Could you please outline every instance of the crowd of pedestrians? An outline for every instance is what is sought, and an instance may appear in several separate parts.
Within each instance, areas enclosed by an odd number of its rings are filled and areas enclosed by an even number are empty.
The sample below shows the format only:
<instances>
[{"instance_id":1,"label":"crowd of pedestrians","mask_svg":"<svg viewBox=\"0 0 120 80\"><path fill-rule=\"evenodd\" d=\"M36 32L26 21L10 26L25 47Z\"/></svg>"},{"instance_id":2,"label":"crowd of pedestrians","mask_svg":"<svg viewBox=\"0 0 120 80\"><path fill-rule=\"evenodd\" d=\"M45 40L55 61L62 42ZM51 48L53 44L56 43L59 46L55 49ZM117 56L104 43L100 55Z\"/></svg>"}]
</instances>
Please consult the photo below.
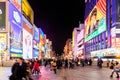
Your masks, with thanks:
<instances>
[{"instance_id":1,"label":"crowd of pedestrians","mask_svg":"<svg viewBox=\"0 0 120 80\"><path fill-rule=\"evenodd\" d=\"M91 59L87 59L85 60L77 58L75 59L67 59L69 58L61 59L62 58L47 59L48 58L43 59L43 61L37 59L25 60L21 58L17 58L16 61L12 67L11 71L12 73L9 78L9 80L33 80L31 76L34 75L41 75L40 66L42 66L42 64L46 67L49 65L51 71L54 71L55 75L57 73L57 69L60 69L65 68L65 69L69 68L73 69L75 65L78 66L82 66L84 67L86 65L92 65L92 61Z\"/></svg>"},{"instance_id":2,"label":"crowd of pedestrians","mask_svg":"<svg viewBox=\"0 0 120 80\"><path fill-rule=\"evenodd\" d=\"M9 78L9 80L33 80L31 76L34 75L42 73L40 71L39 65L40 67L40 61L37 59L25 60L21 58L17 58L16 61L12 67L11 71L12 73Z\"/></svg>"},{"instance_id":3,"label":"crowd of pedestrians","mask_svg":"<svg viewBox=\"0 0 120 80\"><path fill-rule=\"evenodd\" d=\"M12 73L9 78L9 80L33 80L32 77L34 75L41 75L40 66L43 66L44 64L45 67L49 67L50 71L53 71L56 75L57 73L57 69L63 69L61 68L68 69L74 69L74 67L79 66L83 67L86 66L91 66L93 62L91 58L87 59L88 58L84 59L81 59L77 57L75 59L71 59L65 58L66 59L61 58L57 57L59 58L48 59L48 58L43 59L43 61L41 60L39 60L36 58L37 59L25 60L21 58L16 59L16 61L12 67L11 71ZM113 60L111 61L108 60L107 63L107 67L111 69L112 70L111 73L110 77L112 78L114 73L116 73L117 76L115 77L119 78L120 66L118 62ZM98 58L97 63L98 68L101 69L102 69L103 60L100 58Z\"/></svg>"}]
</instances>

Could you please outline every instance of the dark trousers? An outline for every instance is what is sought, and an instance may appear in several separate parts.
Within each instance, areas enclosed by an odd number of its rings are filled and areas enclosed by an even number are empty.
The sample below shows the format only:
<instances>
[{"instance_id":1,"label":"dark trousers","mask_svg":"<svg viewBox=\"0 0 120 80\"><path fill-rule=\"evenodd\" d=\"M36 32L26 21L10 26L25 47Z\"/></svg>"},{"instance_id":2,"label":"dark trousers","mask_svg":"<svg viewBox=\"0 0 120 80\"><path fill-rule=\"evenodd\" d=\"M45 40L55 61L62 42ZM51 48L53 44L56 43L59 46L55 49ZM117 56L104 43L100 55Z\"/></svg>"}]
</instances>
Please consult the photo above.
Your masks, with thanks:
<instances>
[{"instance_id":1,"label":"dark trousers","mask_svg":"<svg viewBox=\"0 0 120 80\"><path fill-rule=\"evenodd\" d=\"M118 78L119 76L118 72L112 71L111 76L112 77L114 73L115 72Z\"/></svg>"},{"instance_id":2,"label":"dark trousers","mask_svg":"<svg viewBox=\"0 0 120 80\"><path fill-rule=\"evenodd\" d=\"M53 70L56 75L56 69L53 69Z\"/></svg>"}]
</instances>

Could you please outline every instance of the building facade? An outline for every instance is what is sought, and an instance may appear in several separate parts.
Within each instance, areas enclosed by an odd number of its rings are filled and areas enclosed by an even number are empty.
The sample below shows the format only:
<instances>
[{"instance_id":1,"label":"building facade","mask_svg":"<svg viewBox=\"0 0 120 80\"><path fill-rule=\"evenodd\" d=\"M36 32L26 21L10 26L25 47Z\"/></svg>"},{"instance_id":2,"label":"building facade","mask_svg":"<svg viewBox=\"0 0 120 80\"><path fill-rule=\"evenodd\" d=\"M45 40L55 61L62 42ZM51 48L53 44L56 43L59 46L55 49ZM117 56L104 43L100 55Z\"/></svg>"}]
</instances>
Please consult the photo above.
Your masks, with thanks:
<instances>
[{"instance_id":1,"label":"building facade","mask_svg":"<svg viewBox=\"0 0 120 80\"><path fill-rule=\"evenodd\" d=\"M85 40L84 38L85 45L84 43L85 47L85 57L102 58L115 58L120 55L120 43L119 45L120 39L120 35L119 37L120 33L120 21L119 17L120 9L119 10L120 5L120 1L118 0L88 0L86 1L85 18L85 34L84 36Z\"/></svg>"},{"instance_id":2,"label":"building facade","mask_svg":"<svg viewBox=\"0 0 120 80\"><path fill-rule=\"evenodd\" d=\"M79 27L78 28L74 28L72 38L72 42L73 52L74 58L79 56L79 57L83 58L84 56L84 24L79 24Z\"/></svg>"}]
</instances>

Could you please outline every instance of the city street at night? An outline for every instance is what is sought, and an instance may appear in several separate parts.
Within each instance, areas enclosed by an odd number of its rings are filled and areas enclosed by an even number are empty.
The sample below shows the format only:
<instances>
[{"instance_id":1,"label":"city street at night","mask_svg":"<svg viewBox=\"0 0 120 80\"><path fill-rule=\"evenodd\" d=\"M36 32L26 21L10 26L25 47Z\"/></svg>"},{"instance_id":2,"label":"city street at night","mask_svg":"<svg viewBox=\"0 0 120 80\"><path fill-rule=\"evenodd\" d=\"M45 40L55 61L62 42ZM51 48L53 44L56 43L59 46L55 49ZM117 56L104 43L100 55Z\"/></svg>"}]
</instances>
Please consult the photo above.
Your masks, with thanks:
<instances>
[{"instance_id":1,"label":"city street at night","mask_svg":"<svg viewBox=\"0 0 120 80\"><path fill-rule=\"evenodd\" d=\"M0 0L0 80L120 80L120 0L68 0L70 1L64 0Z\"/></svg>"},{"instance_id":2,"label":"city street at night","mask_svg":"<svg viewBox=\"0 0 120 80\"><path fill-rule=\"evenodd\" d=\"M74 68L76 69L65 69L57 70L57 74L53 74L55 73L52 71L50 71L49 67L46 67L46 68L42 66L41 69L41 75L33 75L33 79L36 80L120 80L116 78L116 74L114 74L113 78L110 78L111 70L107 68L98 69L98 67L94 66L77 67ZM9 67L0 67L0 80L8 80L8 76L12 73L9 72L11 72L11 68Z\"/></svg>"}]
</instances>

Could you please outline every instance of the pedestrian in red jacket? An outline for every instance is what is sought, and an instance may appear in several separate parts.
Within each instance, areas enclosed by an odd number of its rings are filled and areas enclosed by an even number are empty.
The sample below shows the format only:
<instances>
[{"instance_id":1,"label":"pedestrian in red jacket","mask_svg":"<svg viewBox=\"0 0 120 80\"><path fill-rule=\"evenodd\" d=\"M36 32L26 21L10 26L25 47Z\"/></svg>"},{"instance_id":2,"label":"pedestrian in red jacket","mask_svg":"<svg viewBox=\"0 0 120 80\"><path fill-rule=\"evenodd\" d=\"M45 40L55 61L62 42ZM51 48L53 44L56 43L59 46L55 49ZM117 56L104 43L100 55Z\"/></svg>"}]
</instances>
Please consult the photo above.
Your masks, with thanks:
<instances>
[{"instance_id":1,"label":"pedestrian in red jacket","mask_svg":"<svg viewBox=\"0 0 120 80\"><path fill-rule=\"evenodd\" d=\"M37 61L35 61L34 64L33 68L34 72L34 74L40 74L39 62Z\"/></svg>"}]
</instances>

